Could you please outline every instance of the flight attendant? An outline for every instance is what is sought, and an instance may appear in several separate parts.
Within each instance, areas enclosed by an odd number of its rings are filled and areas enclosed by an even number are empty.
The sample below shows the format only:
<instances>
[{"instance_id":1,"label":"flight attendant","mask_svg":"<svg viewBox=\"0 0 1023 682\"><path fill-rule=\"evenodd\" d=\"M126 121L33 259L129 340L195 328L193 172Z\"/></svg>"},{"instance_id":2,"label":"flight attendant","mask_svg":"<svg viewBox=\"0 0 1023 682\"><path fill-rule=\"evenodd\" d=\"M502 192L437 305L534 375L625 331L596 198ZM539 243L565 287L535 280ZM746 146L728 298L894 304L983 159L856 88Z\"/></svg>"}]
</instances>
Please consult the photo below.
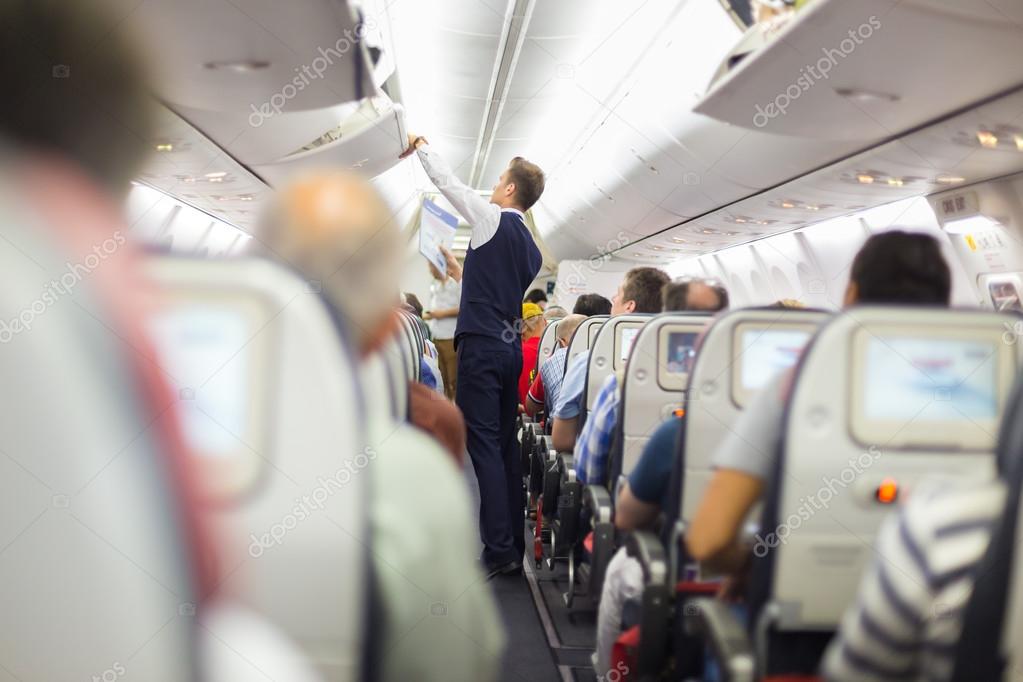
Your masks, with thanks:
<instances>
[{"instance_id":1,"label":"flight attendant","mask_svg":"<svg viewBox=\"0 0 1023 682\"><path fill-rule=\"evenodd\" d=\"M482 559L489 577L520 574L525 546L521 463L515 437L518 397L517 385L522 365L521 332L522 296L541 268L542 256L524 222L524 213L535 204L544 190L544 174L538 166L520 157L513 158L486 200L455 177L449 166L432 150L424 137L410 134L407 156L416 150L427 174L438 189L470 225L472 231L463 270L461 298L455 336L458 381L455 401L464 413L468 434L468 450L478 481L480 496L480 530L484 548Z\"/></svg>"}]
</instances>

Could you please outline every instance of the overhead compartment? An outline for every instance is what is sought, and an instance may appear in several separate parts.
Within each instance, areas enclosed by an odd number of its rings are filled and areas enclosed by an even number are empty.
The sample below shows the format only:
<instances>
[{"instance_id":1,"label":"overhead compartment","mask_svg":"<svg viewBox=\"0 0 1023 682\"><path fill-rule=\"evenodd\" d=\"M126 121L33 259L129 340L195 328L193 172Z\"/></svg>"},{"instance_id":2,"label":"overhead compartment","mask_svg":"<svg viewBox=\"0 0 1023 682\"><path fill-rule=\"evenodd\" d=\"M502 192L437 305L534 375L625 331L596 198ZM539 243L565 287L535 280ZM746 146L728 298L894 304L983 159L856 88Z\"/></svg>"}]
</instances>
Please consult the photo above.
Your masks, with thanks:
<instances>
[{"instance_id":1,"label":"overhead compartment","mask_svg":"<svg viewBox=\"0 0 1023 682\"><path fill-rule=\"evenodd\" d=\"M764 132L832 140L851 139L867 142L890 138L922 124L1018 86L1023 81L1017 68L1023 55L1023 12L1015 3L993 3L982 0L815 0L761 46L730 67L739 53L746 51L760 28L755 26L725 58L719 73L695 111L742 128Z\"/></svg>"},{"instance_id":2,"label":"overhead compartment","mask_svg":"<svg viewBox=\"0 0 1023 682\"><path fill-rule=\"evenodd\" d=\"M283 180L291 171L314 165L351 168L376 176L395 164L406 143L403 111L379 87L394 70L393 59L383 53L383 18L362 13L353 3L342 0L311 0L293 3L270 0L234 0L220 3L203 0L112 0L124 6L126 19L121 29L142 40L156 69L153 82L163 103L244 166L272 184Z\"/></svg>"}]
</instances>

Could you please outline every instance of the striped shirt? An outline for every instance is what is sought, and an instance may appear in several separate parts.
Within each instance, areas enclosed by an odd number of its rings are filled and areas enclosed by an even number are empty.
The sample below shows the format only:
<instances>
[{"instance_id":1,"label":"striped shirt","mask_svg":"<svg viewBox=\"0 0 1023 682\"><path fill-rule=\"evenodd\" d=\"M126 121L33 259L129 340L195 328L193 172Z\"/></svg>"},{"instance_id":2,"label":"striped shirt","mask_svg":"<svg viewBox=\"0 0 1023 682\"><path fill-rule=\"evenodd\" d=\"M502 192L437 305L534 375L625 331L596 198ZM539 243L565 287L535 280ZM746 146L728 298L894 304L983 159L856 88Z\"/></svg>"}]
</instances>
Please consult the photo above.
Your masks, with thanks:
<instances>
[{"instance_id":1,"label":"striped shirt","mask_svg":"<svg viewBox=\"0 0 1023 682\"><path fill-rule=\"evenodd\" d=\"M544 389L543 400L549 415L557 403L564 375L565 357L568 351L566 347L559 347L545 360L541 363L539 373Z\"/></svg>"},{"instance_id":2,"label":"striped shirt","mask_svg":"<svg viewBox=\"0 0 1023 682\"><path fill-rule=\"evenodd\" d=\"M845 614L838 634L826 653L822 670L827 680L948 680L953 670L955 648L961 632L963 612L974 586L973 572L990 543L992 527L1004 508L1006 493L1003 483L996 481L987 483L922 485L903 509L886 520L877 539L875 562L861 584L857 604Z\"/></svg>"}]
</instances>

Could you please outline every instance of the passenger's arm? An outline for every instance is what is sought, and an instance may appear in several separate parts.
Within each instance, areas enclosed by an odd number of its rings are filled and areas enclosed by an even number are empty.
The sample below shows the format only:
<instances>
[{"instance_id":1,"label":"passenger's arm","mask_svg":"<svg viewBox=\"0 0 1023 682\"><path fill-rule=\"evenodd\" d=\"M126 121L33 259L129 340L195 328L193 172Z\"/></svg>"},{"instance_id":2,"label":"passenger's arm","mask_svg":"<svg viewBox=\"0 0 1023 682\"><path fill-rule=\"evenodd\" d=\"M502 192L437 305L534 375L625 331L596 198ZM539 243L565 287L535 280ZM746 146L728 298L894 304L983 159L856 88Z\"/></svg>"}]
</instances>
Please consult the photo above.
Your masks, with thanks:
<instances>
[{"instance_id":1,"label":"passenger's arm","mask_svg":"<svg viewBox=\"0 0 1023 682\"><path fill-rule=\"evenodd\" d=\"M533 416L544 407L545 397L545 393L542 375L538 373L527 392L527 398L524 406L527 414Z\"/></svg>"},{"instance_id":2,"label":"passenger's arm","mask_svg":"<svg viewBox=\"0 0 1023 682\"><path fill-rule=\"evenodd\" d=\"M569 418L555 418L553 423L552 434L552 443L556 451L561 452L571 452L574 448L578 420L578 416Z\"/></svg>"},{"instance_id":3,"label":"passenger's arm","mask_svg":"<svg viewBox=\"0 0 1023 682\"><path fill-rule=\"evenodd\" d=\"M759 499L763 488L763 480L740 471L729 469L717 469L703 496L692 522L686 530L685 540L690 556L714 572L733 573L741 570L751 550L741 542L742 526L750 511Z\"/></svg>"},{"instance_id":4,"label":"passenger's arm","mask_svg":"<svg viewBox=\"0 0 1023 682\"><path fill-rule=\"evenodd\" d=\"M488 242L496 233L500 219L500 208L460 181L442 158L422 140L416 148L425 171L440 192L469 224L472 230L471 245L476 248Z\"/></svg>"},{"instance_id":5,"label":"passenger's arm","mask_svg":"<svg viewBox=\"0 0 1023 682\"><path fill-rule=\"evenodd\" d=\"M616 502L614 524L619 529L625 531L648 528L653 525L660 511L660 505L642 501L634 495L628 483L625 482L620 491Z\"/></svg>"}]
</instances>

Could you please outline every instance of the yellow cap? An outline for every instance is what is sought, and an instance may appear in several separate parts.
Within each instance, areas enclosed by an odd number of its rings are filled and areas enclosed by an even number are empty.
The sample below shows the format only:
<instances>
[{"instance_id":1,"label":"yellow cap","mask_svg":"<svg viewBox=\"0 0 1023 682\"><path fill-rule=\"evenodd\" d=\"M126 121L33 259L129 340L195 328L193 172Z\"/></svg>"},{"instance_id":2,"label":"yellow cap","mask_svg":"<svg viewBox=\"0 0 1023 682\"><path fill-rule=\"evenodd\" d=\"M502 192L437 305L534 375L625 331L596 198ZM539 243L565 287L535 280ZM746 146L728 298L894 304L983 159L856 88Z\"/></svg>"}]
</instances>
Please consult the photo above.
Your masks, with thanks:
<instances>
[{"instance_id":1,"label":"yellow cap","mask_svg":"<svg viewBox=\"0 0 1023 682\"><path fill-rule=\"evenodd\" d=\"M522 304L522 319L525 320L537 316L541 316L543 312L539 305L531 302L526 302Z\"/></svg>"}]
</instances>

